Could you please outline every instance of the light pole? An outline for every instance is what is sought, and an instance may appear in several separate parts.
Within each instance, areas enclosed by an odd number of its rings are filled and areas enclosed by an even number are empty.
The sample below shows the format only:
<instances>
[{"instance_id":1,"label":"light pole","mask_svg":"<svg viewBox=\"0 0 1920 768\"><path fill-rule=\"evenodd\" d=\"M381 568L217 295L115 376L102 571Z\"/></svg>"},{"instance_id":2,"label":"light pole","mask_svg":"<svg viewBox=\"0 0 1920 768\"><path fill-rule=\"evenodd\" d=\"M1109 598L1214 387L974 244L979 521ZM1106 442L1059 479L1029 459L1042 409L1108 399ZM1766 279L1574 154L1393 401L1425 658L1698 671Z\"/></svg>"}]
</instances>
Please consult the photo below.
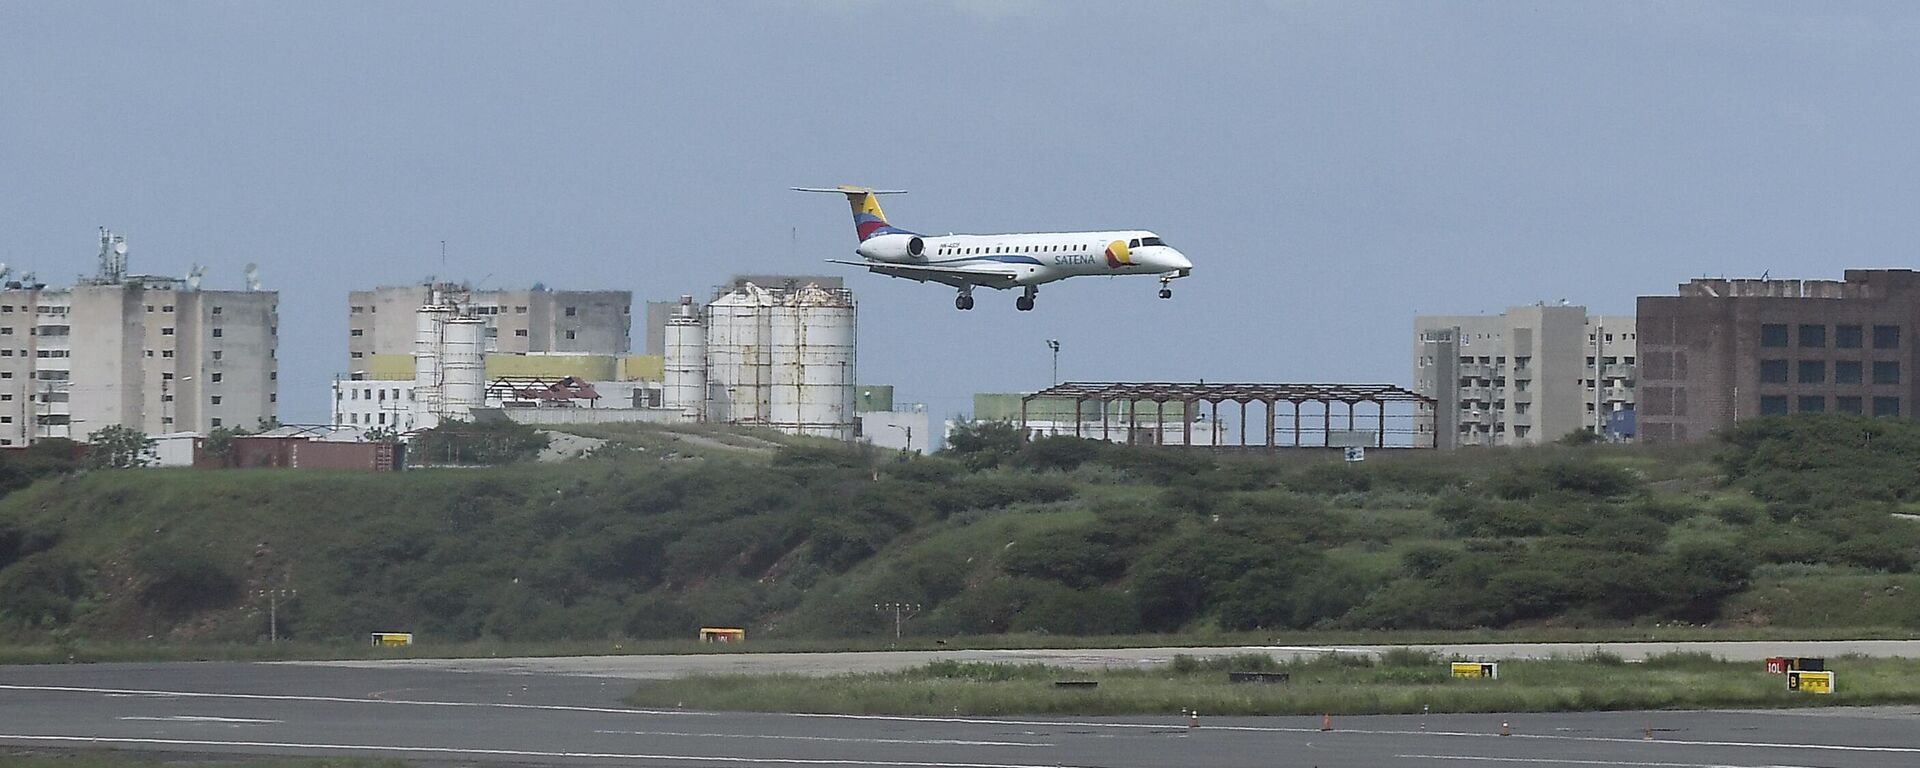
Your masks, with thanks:
<instances>
[{"instance_id":1,"label":"light pole","mask_svg":"<svg viewBox=\"0 0 1920 768\"><path fill-rule=\"evenodd\" d=\"M904 621L916 615L922 608L921 604L907 603L883 603L874 605L875 610L884 614L889 611L893 612L896 639L896 643L902 638Z\"/></svg>"},{"instance_id":2,"label":"light pole","mask_svg":"<svg viewBox=\"0 0 1920 768\"><path fill-rule=\"evenodd\" d=\"M1045 341L1051 351L1052 359L1052 384L1056 386L1059 384L1058 368L1059 356L1061 345L1057 339L1049 339Z\"/></svg>"},{"instance_id":3,"label":"light pole","mask_svg":"<svg viewBox=\"0 0 1920 768\"><path fill-rule=\"evenodd\" d=\"M886 425L893 428L904 430L905 436L905 444L902 449L903 452L909 452L913 450L913 441L911 425L891 424Z\"/></svg>"},{"instance_id":4,"label":"light pole","mask_svg":"<svg viewBox=\"0 0 1920 768\"><path fill-rule=\"evenodd\" d=\"M297 596L297 590L281 588L275 589L260 590L257 594L269 598L270 644L277 645L277 602L283 597L290 599Z\"/></svg>"}]
</instances>

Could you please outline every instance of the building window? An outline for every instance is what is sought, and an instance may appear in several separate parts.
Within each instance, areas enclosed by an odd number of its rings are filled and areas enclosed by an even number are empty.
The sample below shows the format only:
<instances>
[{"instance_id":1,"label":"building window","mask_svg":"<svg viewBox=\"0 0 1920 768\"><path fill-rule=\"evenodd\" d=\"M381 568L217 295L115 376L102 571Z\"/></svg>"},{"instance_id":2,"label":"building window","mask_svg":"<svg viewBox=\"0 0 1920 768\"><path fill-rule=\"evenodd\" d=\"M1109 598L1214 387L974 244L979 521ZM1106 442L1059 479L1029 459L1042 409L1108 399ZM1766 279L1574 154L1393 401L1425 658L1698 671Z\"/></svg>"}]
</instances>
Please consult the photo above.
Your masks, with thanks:
<instances>
[{"instance_id":1,"label":"building window","mask_svg":"<svg viewBox=\"0 0 1920 768\"><path fill-rule=\"evenodd\" d=\"M1805 413L1819 413L1825 411L1825 398L1822 396L1799 396L1797 411Z\"/></svg>"},{"instance_id":2,"label":"building window","mask_svg":"<svg viewBox=\"0 0 1920 768\"><path fill-rule=\"evenodd\" d=\"M210 397L210 404L215 405L220 405L222 402L222 397L218 395L214 395Z\"/></svg>"},{"instance_id":3,"label":"building window","mask_svg":"<svg viewBox=\"0 0 1920 768\"><path fill-rule=\"evenodd\" d=\"M215 372L210 374L211 383L221 383L223 378L223 374L219 372Z\"/></svg>"},{"instance_id":4,"label":"building window","mask_svg":"<svg viewBox=\"0 0 1920 768\"><path fill-rule=\"evenodd\" d=\"M1786 383L1788 379L1788 360L1763 360L1760 364L1760 382L1765 383Z\"/></svg>"},{"instance_id":5,"label":"building window","mask_svg":"<svg viewBox=\"0 0 1920 768\"><path fill-rule=\"evenodd\" d=\"M14 331L13 327L0 327L0 335L13 335Z\"/></svg>"},{"instance_id":6,"label":"building window","mask_svg":"<svg viewBox=\"0 0 1920 768\"><path fill-rule=\"evenodd\" d=\"M571 317L578 315L577 307L569 306L564 309L564 316Z\"/></svg>"},{"instance_id":7,"label":"building window","mask_svg":"<svg viewBox=\"0 0 1920 768\"><path fill-rule=\"evenodd\" d=\"M350 307L350 314L361 314L364 308L361 306L355 305Z\"/></svg>"},{"instance_id":8,"label":"building window","mask_svg":"<svg viewBox=\"0 0 1920 768\"><path fill-rule=\"evenodd\" d=\"M175 305L164 305L162 308L162 312L171 313L175 311Z\"/></svg>"},{"instance_id":9,"label":"building window","mask_svg":"<svg viewBox=\"0 0 1920 768\"><path fill-rule=\"evenodd\" d=\"M518 329L514 332L516 337L527 337L529 333L528 329Z\"/></svg>"},{"instance_id":10,"label":"building window","mask_svg":"<svg viewBox=\"0 0 1920 768\"><path fill-rule=\"evenodd\" d=\"M1760 411L1762 415L1784 415L1788 413L1788 398L1783 395L1771 395L1760 397Z\"/></svg>"},{"instance_id":11,"label":"building window","mask_svg":"<svg viewBox=\"0 0 1920 768\"><path fill-rule=\"evenodd\" d=\"M223 419L215 417L210 420L210 426L216 428L223 426Z\"/></svg>"},{"instance_id":12,"label":"building window","mask_svg":"<svg viewBox=\"0 0 1920 768\"><path fill-rule=\"evenodd\" d=\"M1826 329L1825 325L1809 324L1801 324L1798 329L1799 346L1805 348L1824 348L1826 344Z\"/></svg>"},{"instance_id":13,"label":"building window","mask_svg":"<svg viewBox=\"0 0 1920 768\"><path fill-rule=\"evenodd\" d=\"M1835 329L1835 347L1846 349L1856 349L1862 347L1863 337L1863 328L1859 325L1837 325Z\"/></svg>"},{"instance_id":14,"label":"building window","mask_svg":"<svg viewBox=\"0 0 1920 768\"><path fill-rule=\"evenodd\" d=\"M222 306L215 306L211 308L211 314L216 315L222 315Z\"/></svg>"},{"instance_id":15,"label":"building window","mask_svg":"<svg viewBox=\"0 0 1920 768\"><path fill-rule=\"evenodd\" d=\"M1872 374L1873 384L1879 385L1894 384L1900 384L1900 364L1896 361L1875 361L1872 365Z\"/></svg>"},{"instance_id":16,"label":"building window","mask_svg":"<svg viewBox=\"0 0 1920 768\"><path fill-rule=\"evenodd\" d=\"M162 350L161 357L164 358L171 358L175 357L175 351L171 349Z\"/></svg>"},{"instance_id":17,"label":"building window","mask_svg":"<svg viewBox=\"0 0 1920 768\"><path fill-rule=\"evenodd\" d=\"M577 336L577 332L572 330L565 331L565 338L569 340L574 340Z\"/></svg>"},{"instance_id":18,"label":"building window","mask_svg":"<svg viewBox=\"0 0 1920 768\"><path fill-rule=\"evenodd\" d=\"M355 351L351 353L351 359L363 359L363 352Z\"/></svg>"},{"instance_id":19,"label":"building window","mask_svg":"<svg viewBox=\"0 0 1920 768\"><path fill-rule=\"evenodd\" d=\"M163 327L161 330L161 335L166 336L171 336L175 334L175 329L171 327Z\"/></svg>"},{"instance_id":20,"label":"building window","mask_svg":"<svg viewBox=\"0 0 1920 768\"><path fill-rule=\"evenodd\" d=\"M1874 397L1872 401L1873 416L1900 416L1900 397Z\"/></svg>"},{"instance_id":21,"label":"building window","mask_svg":"<svg viewBox=\"0 0 1920 768\"><path fill-rule=\"evenodd\" d=\"M363 329L353 329L349 332L351 337L362 337L364 333Z\"/></svg>"},{"instance_id":22,"label":"building window","mask_svg":"<svg viewBox=\"0 0 1920 768\"><path fill-rule=\"evenodd\" d=\"M1900 327L1896 325L1874 325L1873 330L1873 346L1877 349L1894 349L1900 347Z\"/></svg>"},{"instance_id":23,"label":"building window","mask_svg":"<svg viewBox=\"0 0 1920 768\"><path fill-rule=\"evenodd\" d=\"M515 314L526 314L528 309L527 306L519 305L514 307Z\"/></svg>"},{"instance_id":24,"label":"building window","mask_svg":"<svg viewBox=\"0 0 1920 768\"><path fill-rule=\"evenodd\" d=\"M216 350L211 352L211 359L217 361L223 359L223 351Z\"/></svg>"},{"instance_id":25,"label":"building window","mask_svg":"<svg viewBox=\"0 0 1920 768\"><path fill-rule=\"evenodd\" d=\"M1860 397L1854 396L1841 396L1835 398L1835 410L1842 413L1857 414L1862 414L1862 401Z\"/></svg>"},{"instance_id":26,"label":"building window","mask_svg":"<svg viewBox=\"0 0 1920 768\"><path fill-rule=\"evenodd\" d=\"M1761 329L1761 347L1788 347L1788 326L1784 324L1762 324Z\"/></svg>"},{"instance_id":27,"label":"building window","mask_svg":"<svg viewBox=\"0 0 1920 768\"><path fill-rule=\"evenodd\" d=\"M1813 384L1826 383L1826 361L1809 361L1803 360L1798 363L1797 378L1798 383L1805 384Z\"/></svg>"},{"instance_id":28,"label":"building window","mask_svg":"<svg viewBox=\"0 0 1920 768\"><path fill-rule=\"evenodd\" d=\"M1834 383L1839 384L1858 384L1862 383L1863 367L1860 361L1834 361Z\"/></svg>"},{"instance_id":29,"label":"building window","mask_svg":"<svg viewBox=\"0 0 1920 768\"><path fill-rule=\"evenodd\" d=\"M223 336L223 329L219 328L214 328L211 333L212 337L219 338Z\"/></svg>"}]
</instances>

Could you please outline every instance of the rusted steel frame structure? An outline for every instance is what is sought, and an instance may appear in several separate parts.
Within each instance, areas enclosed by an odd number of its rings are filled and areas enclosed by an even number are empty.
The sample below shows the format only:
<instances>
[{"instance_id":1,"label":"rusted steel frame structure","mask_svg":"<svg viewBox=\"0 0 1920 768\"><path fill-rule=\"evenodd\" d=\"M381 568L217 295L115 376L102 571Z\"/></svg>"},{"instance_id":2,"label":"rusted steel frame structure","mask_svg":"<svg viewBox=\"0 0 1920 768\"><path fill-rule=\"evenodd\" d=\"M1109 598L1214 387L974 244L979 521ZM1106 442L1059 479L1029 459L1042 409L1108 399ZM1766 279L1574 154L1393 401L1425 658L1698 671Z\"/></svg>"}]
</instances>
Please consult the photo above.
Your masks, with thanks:
<instances>
[{"instance_id":1,"label":"rusted steel frame structure","mask_svg":"<svg viewBox=\"0 0 1920 768\"><path fill-rule=\"evenodd\" d=\"M1240 407L1240 447L1247 447L1247 405L1253 401L1265 404L1264 448L1276 448L1276 406L1283 401L1292 404L1292 447L1310 447L1302 445L1301 406L1306 403L1321 404L1323 444L1331 442L1334 403L1345 403L1347 431L1355 430L1357 405L1371 402L1377 409L1375 447L1385 447L1388 403L1433 404L1434 399L1397 386L1380 384L1294 384L1146 382L1066 382L1023 396L1021 406L1021 425L1024 432L1028 424L1028 404L1037 399L1068 399L1074 402L1074 435L1083 438L1083 405L1089 401L1099 402L1102 419L1100 439L1110 439L1108 403L1126 403L1126 422L1130 441L1138 426L1138 403L1155 402L1157 411L1156 434L1165 426L1166 403L1177 402L1182 406L1183 445L1192 446L1192 422L1201 402L1210 405L1214 424L1218 424L1219 407L1222 402L1237 402Z\"/></svg>"}]
</instances>

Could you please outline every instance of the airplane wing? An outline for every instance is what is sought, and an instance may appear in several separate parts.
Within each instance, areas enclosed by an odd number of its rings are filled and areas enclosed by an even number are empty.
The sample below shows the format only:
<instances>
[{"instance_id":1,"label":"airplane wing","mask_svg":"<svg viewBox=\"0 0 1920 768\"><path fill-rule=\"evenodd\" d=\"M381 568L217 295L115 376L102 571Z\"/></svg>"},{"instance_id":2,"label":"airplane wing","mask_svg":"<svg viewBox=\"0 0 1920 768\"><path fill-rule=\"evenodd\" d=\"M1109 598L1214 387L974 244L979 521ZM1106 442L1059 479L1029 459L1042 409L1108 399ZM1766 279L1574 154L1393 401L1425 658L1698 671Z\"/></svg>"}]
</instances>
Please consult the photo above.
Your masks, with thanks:
<instances>
[{"instance_id":1,"label":"airplane wing","mask_svg":"<svg viewBox=\"0 0 1920 768\"><path fill-rule=\"evenodd\" d=\"M867 267L871 272L923 282L936 282L958 288L969 285L1002 289L1013 287L1019 275L1010 270L975 269L889 263L883 262L836 260L829 259L830 263Z\"/></svg>"}]
</instances>

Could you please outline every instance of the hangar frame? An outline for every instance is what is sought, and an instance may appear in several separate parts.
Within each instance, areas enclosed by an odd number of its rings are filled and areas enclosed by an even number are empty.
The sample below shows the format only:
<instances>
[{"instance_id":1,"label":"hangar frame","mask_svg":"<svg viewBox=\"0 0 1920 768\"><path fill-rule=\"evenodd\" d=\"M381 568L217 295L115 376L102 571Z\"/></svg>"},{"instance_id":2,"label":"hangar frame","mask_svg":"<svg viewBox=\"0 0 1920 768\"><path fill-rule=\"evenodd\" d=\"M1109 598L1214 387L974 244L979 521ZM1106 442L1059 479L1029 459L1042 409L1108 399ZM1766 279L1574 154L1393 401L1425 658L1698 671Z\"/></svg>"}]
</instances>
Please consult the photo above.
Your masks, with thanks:
<instances>
[{"instance_id":1,"label":"hangar frame","mask_svg":"<svg viewBox=\"0 0 1920 768\"><path fill-rule=\"evenodd\" d=\"M1372 403L1378 411L1372 447L1385 448L1388 403L1434 406L1435 399L1395 385L1365 384L1206 383L1202 382L1065 382L1021 397L1021 426L1024 432L1028 424L1028 405L1037 399L1070 400L1074 403L1074 436L1085 438L1083 408L1088 401L1099 403L1102 415L1099 438L1110 439L1111 420L1104 416L1111 404L1118 403L1124 407L1129 435L1138 427L1140 403L1151 402L1156 405L1155 424L1166 425L1167 403L1179 403L1183 434L1182 446L1192 446L1192 426L1201 404L1210 406L1214 423L1218 423L1220 404L1236 401L1240 407L1239 446L1209 446L1217 448L1266 449L1316 447L1336 447L1333 442L1334 403L1345 403L1347 432L1355 432L1358 404ZM1303 445L1302 404L1320 403L1322 445ZM1256 401L1265 404L1265 430L1261 444L1250 444L1247 439L1247 405ZM1292 444L1280 445L1276 438L1276 405L1282 401L1292 404Z\"/></svg>"}]
</instances>

